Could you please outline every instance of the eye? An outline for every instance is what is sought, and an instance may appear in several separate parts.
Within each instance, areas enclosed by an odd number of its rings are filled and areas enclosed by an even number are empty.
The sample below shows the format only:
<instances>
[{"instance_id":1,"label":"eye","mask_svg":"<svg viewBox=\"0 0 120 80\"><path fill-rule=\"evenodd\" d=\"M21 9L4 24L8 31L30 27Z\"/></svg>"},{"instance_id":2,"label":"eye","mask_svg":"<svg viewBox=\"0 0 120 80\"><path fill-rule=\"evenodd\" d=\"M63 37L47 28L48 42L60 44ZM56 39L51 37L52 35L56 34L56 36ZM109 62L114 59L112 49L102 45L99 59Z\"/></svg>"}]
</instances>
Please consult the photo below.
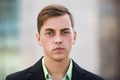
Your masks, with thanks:
<instances>
[{"instance_id":1,"label":"eye","mask_svg":"<svg viewBox=\"0 0 120 80\"><path fill-rule=\"evenodd\" d=\"M70 31L63 31L62 33L63 35L70 34Z\"/></svg>"},{"instance_id":2,"label":"eye","mask_svg":"<svg viewBox=\"0 0 120 80\"><path fill-rule=\"evenodd\" d=\"M49 36L53 36L55 34L52 32L46 32L45 34Z\"/></svg>"}]
</instances>

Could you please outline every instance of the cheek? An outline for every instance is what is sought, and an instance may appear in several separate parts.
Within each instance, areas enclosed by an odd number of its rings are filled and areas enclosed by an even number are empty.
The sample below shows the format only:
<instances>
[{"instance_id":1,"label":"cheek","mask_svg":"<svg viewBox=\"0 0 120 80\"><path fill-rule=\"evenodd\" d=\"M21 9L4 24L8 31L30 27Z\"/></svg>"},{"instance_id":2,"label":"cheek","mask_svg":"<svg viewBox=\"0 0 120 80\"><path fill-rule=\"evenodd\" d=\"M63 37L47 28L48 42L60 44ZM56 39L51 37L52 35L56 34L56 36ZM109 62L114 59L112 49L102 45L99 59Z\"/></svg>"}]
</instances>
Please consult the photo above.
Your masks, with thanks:
<instances>
[{"instance_id":1,"label":"cheek","mask_svg":"<svg viewBox=\"0 0 120 80\"><path fill-rule=\"evenodd\" d=\"M73 40L71 36L67 37L66 37L64 41L65 44L69 46L73 44Z\"/></svg>"},{"instance_id":2,"label":"cheek","mask_svg":"<svg viewBox=\"0 0 120 80\"><path fill-rule=\"evenodd\" d=\"M53 39L44 38L43 37L42 42L43 47L48 48L51 46L53 41L51 40Z\"/></svg>"}]
</instances>

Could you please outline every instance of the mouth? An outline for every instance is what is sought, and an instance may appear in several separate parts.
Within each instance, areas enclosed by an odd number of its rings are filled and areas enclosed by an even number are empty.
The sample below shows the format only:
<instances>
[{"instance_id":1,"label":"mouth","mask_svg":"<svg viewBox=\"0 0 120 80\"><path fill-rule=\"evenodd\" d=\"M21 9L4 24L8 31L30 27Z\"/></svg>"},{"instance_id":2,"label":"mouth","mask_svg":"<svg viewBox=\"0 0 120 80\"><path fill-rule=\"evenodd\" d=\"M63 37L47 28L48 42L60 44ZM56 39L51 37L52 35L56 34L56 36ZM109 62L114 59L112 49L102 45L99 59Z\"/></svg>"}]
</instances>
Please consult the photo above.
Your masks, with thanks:
<instances>
[{"instance_id":1,"label":"mouth","mask_svg":"<svg viewBox=\"0 0 120 80\"><path fill-rule=\"evenodd\" d=\"M53 50L53 51L58 52L62 52L66 49L64 48L58 47L54 49Z\"/></svg>"}]
</instances>

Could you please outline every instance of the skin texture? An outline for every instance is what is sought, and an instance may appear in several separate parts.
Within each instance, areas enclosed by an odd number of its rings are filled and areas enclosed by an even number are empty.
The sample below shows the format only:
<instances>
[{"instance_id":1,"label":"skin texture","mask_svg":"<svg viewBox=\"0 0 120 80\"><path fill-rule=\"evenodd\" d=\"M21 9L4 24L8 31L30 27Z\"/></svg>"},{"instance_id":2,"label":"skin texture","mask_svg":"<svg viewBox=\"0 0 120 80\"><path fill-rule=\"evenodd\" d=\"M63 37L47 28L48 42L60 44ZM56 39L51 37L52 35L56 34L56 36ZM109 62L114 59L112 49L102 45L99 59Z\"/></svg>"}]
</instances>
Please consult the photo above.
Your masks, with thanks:
<instances>
[{"instance_id":1,"label":"skin texture","mask_svg":"<svg viewBox=\"0 0 120 80\"><path fill-rule=\"evenodd\" d=\"M52 77L56 79L56 77L58 77L57 79L61 79L65 74L69 65L69 54L71 50L72 46L75 42L76 38L76 33L73 29L71 25L71 22L69 17L66 13L65 15L56 17L52 17L48 19L44 22L44 24L41 29L40 33L38 33L36 34L36 38L40 46L42 46L44 51L44 56L45 64L48 69L48 70L52 76Z\"/></svg>"}]
</instances>

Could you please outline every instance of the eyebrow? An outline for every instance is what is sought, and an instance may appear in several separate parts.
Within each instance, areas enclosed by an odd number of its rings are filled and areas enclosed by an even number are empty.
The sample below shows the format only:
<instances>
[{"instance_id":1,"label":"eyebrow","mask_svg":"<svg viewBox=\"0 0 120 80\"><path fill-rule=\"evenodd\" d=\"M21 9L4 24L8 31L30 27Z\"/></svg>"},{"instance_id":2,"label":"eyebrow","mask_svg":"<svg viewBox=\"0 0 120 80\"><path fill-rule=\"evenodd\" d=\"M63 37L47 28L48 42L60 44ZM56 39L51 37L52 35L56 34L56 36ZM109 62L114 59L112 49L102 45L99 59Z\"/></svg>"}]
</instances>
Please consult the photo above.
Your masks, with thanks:
<instances>
[{"instance_id":1,"label":"eyebrow","mask_svg":"<svg viewBox=\"0 0 120 80\"><path fill-rule=\"evenodd\" d=\"M48 28L46 29L44 30L46 31L54 31L54 29Z\"/></svg>"},{"instance_id":2,"label":"eyebrow","mask_svg":"<svg viewBox=\"0 0 120 80\"><path fill-rule=\"evenodd\" d=\"M46 31L55 31L55 30L51 28L47 28L47 29L44 30ZM60 31L71 30L68 28L63 28L65 29L61 29Z\"/></svg>"},{"instance_id":3,"label":"eyebrow","mask_svg":"<svg viewBox=\"0 0 120 80\"><path fill-rule=\"evenodd\" d=\"M70 30L70 28L63 28L65 29L61 29L61 31Z\"/></svg>"}]
</instances>

